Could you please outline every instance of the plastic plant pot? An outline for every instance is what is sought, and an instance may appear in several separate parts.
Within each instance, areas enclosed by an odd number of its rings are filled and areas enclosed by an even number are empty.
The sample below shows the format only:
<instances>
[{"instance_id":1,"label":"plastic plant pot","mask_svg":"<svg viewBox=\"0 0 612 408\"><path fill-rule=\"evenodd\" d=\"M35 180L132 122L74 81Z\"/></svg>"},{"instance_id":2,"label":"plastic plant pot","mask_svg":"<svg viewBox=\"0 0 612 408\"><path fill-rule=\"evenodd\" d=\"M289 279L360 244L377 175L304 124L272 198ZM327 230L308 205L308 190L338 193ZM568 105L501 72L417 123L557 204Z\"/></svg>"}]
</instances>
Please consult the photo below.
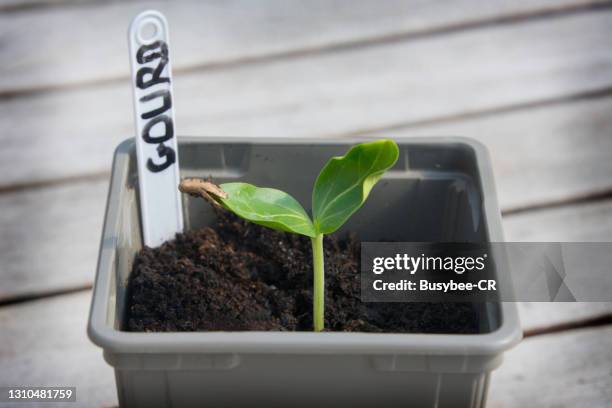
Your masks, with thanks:
<instances>
[{"instance_id":1,"label":"plastic plant pot","mask_svg":"<svg viewBox=\"0 0 612 408\"><path fill-rule=\"evenodd\" d=\"M126 310L126 288L135 254L142 246L134 146L133 141L127 140L116 149L88 330L91 341L103 348L106 361L114 367L120 405L126 407L335 406L481 407L485 405L490 372L501 364L503 351L521 341L521 331L515 303L479 303L480 328L478 334L395 334L327 332L199 332L149 333L124 331ZM365 205L342 229L357 232L361 240L499 242L503 240L500 217L489 159L484 147L468 139L452 138L399 139L400 159L374 189ZM183 138L179 140L181 176L212 177L218 182L241 181L287 190L306 206L310 201L310 191L317 174L329 157L343 154L356 140L225 140L210 138ZM215 214L203 200L184 197L185 228L191 229L210 224Z\"/></svg>"}]
</instances>

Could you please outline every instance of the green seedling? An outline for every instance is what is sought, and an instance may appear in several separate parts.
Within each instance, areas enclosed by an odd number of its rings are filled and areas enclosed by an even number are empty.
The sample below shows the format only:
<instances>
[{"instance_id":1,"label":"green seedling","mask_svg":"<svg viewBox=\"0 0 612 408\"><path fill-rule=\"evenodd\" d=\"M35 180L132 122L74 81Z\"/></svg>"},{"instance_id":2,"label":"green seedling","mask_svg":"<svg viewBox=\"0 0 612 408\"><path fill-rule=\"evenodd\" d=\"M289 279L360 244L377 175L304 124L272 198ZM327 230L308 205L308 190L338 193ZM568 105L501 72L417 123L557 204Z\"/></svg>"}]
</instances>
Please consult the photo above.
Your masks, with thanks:
<instances>
[{"instance_id":1,"label":"green seedling","mask_svg":"<svg viewBox=\"0 0 612 408\"><path fill-rule=\"evenodd\" d=\"M381 140L373 142L355 145L344 156L331 158L317 177L312 194L312 219L298 201L287 193L276 189L259 187L242 182L226 183L219 186L201 179L186 179L181 182L180 190L195 195L200 195L212 202L217 203L239 216L254 223L277 230L304 235L311 238L314 276L313 309L314 331L324 330L324 262L323 241L324 235L335 232L363 205L373 187L387 170L394 165L398 158L399 152L397 144L392 140Z\"/></svg>"}]
</instances>

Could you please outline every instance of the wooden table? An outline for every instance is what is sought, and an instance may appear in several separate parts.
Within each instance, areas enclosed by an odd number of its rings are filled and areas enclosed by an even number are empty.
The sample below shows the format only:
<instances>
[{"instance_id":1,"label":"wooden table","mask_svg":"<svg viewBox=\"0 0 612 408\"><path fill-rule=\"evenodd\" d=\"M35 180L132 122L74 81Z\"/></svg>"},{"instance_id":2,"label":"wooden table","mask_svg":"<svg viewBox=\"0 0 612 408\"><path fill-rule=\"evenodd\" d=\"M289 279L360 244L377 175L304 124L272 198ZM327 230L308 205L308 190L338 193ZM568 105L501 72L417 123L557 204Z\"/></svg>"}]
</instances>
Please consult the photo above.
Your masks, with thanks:
<instances>
[{"instance_id":1,"label":"wooden table","mask_svg":"<svg viewBox=\"0 0 612 408\"><path fill-rule=\"evenodd\" d=\"M117 404L112 371L102 360L101 352L86 339L85 330L113 148L133 133L125 30L132 16L149 6L165 12L171 25L178 132L183 135L328 137L333 136L413 136L459 135L473 137L487 145L492 155L508 241L611 241L612 233L612 1L584 0L457 0L453 2L321 0L294 0L100 3L89 0L0 0L0 232L0 385L76 385L80 402L69 406L99 407ZM519 304L527 338L506 356L505 364L494 374L489 399L490 407L604 407L612 405L612 303L525 304Z\"/></svg>"}]
</instances>

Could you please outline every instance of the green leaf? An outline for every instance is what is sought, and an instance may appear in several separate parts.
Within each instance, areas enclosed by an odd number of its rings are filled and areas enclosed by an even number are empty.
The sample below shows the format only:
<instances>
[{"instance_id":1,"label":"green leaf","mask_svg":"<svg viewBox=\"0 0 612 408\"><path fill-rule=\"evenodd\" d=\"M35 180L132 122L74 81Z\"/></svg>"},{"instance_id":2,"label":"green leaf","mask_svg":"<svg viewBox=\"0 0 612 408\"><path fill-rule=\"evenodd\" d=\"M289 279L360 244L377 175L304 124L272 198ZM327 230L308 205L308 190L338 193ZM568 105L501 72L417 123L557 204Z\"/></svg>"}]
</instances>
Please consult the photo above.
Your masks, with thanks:
<instances>
[{"instance_id":1,"label":"green leaf","mask_svg":"<svg viewBox=\"0 0 612 408\"><path fill-rule=\"evenodd\" d=\"M392 140L383 140L357 145L351 148L345 156L332 158L321 171L315 183L312 198L313 214L315 230L319 233L327 234L335 231L343 225L353 213L359 209L367 198L372 188L382 176L386 170L393 166L398 159L399 151L397 144Z\"/></svg>"},{"instance_id":2,"label":"green leaf","mask_svg":"<svg viewBox=\"0 0 612 408\"><path fill-rule=\"evenodd\" d=\"M216 200L226 208L241 217L254 223L278 230L300 234L315 238L316 234L311 219L298 201L288 194L280 190L269 188L261 188L245 183L226 183L219 186L227 194L226 198L215 196Z\"/></svg>"}]
</instances>

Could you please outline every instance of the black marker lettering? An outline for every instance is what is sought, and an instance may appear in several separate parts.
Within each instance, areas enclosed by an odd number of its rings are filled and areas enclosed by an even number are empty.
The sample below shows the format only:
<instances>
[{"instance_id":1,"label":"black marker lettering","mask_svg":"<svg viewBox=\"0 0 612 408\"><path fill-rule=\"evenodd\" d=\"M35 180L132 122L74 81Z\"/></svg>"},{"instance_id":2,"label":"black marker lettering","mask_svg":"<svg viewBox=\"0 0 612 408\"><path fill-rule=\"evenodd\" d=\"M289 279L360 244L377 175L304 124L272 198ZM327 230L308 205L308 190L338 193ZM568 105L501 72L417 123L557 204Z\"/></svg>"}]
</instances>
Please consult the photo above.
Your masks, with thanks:
<instances>
[{"instance_id":1,"label":"black marker lettering","mask_svg":"<svg viewBox=\"0 0 612 408\"><path fill-rule=\"evenodd\" d=\"M161 115L147 122L142 131L142 137L145 142L152 144L163 143L171 139L174 135L174 131L172 119L166 115ZM160 136L151 136L150 133L153 127L159 123L164 123L164 134Z\"/></svg>"},{"instance_id":2,"label":"black marker lettering","mask_svg":"<svg viewBox=\"0 0 612 408\"><path fill-rule=\"evenodd\" d=\"M139 101L144 102L150 101L159 97L162 97L162 106L151 111L142 114L141 117L143 119L149 119L163 113L172 107L171 95L169 90L160 90L144 96Z\"/></svg>"},{"instance_id":3,"label":"black marker lettering","mask_svg":"<svg viewBox=\"0 0 612 408\"><path fill-rule=\"evenodd\" d=\"M150 44L143 45L138 49L136 57L138 63L141 64L147 63L159 58L165 59L167 62L168 58L168 48L166 43L162 41L157 41ZM161 51L159 52L152 52L146 56L147 51L152 51L158 49Z\"/></svg>"},{"instance_id":4,"label":"black marker lettering","mask_svg":"<svg viewBox=\"0 0 612 408\"><path fill-rule=\"evenodd\" d=\"M143 67L138 70L136 76L136 86L141 89L145 89L157 84L164 83L169 83L170 79L166 77L160 77L167 63L167 59L166 61L161 60L157 67L155 69L148 67ZM150 79L145 81L144 77L146 75L150 75Z\"/></svg>"},{"instance_id":5,"label":"black marker lettering","mask_svg":"<svg viewBox=\"0 0 612 408\"><path fill-rule=\"evenodd\" d=\"M168 147L163 144L160 144L157 149L158 155L161 158L165 157L166 161L158 165L159 164L155 164L151 158L148 159L147 164L147 168L152 172L157 173L162 171L171 166L176 160L176 154L172 148Z\"/></svg>"}]
</instances>

